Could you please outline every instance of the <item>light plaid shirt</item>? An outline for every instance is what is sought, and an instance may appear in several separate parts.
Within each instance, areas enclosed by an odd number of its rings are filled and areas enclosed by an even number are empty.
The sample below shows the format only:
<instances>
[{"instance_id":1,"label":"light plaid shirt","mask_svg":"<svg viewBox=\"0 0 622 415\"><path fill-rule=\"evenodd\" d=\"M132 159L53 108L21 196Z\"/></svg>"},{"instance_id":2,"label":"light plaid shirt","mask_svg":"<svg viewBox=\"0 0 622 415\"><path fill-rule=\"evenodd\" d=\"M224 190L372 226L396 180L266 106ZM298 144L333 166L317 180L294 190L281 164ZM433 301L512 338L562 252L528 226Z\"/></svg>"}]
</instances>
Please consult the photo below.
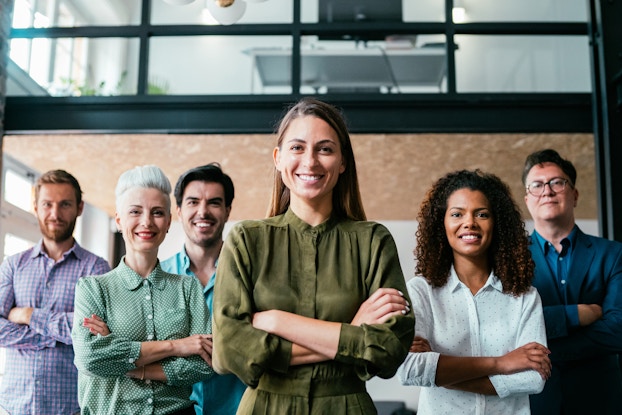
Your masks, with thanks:
<instances>
[{"instance_id":1,"label":"light plaid shirt","mask_svg":"<svg viewBox=\"0 0 622 415\"><path fill-rule=\"evenodd\" d=\"M79 413L77 386L77 370L73 363L74 357L71 335L73 320L75 284L80 277L105 273L111 269L104 259L80 247L77 242L56 264L42 249L42 240L32 248L7 258L0 266L0 347L6 348L6 361L5 374L0 385L0 407L12 414L62 415ZM7 317L12 307L34 307L30 325L20 325L8 321Z\"/></svg>"}]
</instances>

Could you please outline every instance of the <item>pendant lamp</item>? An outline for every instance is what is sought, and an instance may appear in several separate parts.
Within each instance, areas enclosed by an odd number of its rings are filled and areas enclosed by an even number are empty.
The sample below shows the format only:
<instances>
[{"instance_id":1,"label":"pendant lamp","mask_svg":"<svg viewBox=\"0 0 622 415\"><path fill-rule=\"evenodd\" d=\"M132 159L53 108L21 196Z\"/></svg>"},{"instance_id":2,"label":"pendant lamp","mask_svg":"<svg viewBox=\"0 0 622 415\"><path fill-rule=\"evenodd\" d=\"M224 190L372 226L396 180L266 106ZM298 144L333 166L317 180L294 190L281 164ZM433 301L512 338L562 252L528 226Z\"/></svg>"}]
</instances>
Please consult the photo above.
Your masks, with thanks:
<instances>
[{"instance_id":1,"label":"pendant lamp","mask_svg":"<svg viewBox=\"0 0 622 415\"><path fill-rule=\"evenodd\" d=\"M230 25L239 21L244 14L246 9L246 2L242 0L206 0L206 7L214 19L223 25Z\"/></svg>"}]
</instances>

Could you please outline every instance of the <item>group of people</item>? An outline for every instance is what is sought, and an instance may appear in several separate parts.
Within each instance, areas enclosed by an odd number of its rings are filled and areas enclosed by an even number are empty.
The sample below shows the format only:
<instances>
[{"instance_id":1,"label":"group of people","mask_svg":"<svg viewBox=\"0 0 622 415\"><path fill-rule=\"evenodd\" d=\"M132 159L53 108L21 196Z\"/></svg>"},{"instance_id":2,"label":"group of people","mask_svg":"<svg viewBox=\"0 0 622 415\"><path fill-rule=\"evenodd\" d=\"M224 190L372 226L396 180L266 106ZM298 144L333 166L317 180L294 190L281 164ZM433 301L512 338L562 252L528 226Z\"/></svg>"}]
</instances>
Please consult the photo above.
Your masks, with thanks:
<instances>
[{"instance_id":1,"label":"group of people","mask_svg":"<svg viewBox=\"0 0 622 415\"><path fill-rule=\"evenodd\" d=\"M536 227L530 237L508 186L495 175L478 170L449 172L433 184L420 207L415 251L416 277L404 278L393 237L383 225L367 220L360 195L354 154L343 114L332 105L306 97L290 108L280 122L274 154L274 183L267 219L238 221L222 239L234 197L234 183L216 162L184 172L173 189L177 214L185 234L183 249L168 260L158 261L158 250L171 225L171 184L160 168L148 164L122 173L116 188L116 225L125 243L125 255L112 271L106 261L80 247L71 234L83 207L81 187L72 175L59 169L42 174L35 187L34 211L43 237L35 247L5 259L0 266L0 346L7 349L6 371L0 387L0 414L347 414L377 413L364 382L375 376L390 378L397 374L403 384L422 386L418 410L422 414L616 414L622 412L622 377L617 355L622 351L622 244L583 234L573 219L577 200L576 169L552 149L530 154L524 168L525 202Z\"/></svg>"}]
</instances>

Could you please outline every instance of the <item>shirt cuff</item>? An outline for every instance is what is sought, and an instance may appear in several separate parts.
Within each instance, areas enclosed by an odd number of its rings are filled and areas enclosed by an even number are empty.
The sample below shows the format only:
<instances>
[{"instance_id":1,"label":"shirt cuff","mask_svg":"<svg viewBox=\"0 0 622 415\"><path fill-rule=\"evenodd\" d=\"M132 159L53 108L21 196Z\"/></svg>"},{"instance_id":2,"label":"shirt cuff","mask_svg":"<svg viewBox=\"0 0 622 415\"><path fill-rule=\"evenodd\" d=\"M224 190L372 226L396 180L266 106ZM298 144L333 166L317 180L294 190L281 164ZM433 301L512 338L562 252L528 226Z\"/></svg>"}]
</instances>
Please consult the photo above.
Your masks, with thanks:
<instances>
[{"instance_id":1,"label":"shirt cuff","mask_svg":"<svg viewBox=\"0 0 622 415\"><path fill-rule=\"evenodd\" d=\"M49 317L49 313L44 312L44 310L39 308L33 308L33 311L31 315L29 326L32 330L41 335L45 336L47 335L46 330L47 324Z\"/></svg>"},{"instance_id":2,"label":"shirt cuff","mask_svg":"<svg viewBox=\"0 0 622 415\"><path fill-rule=\"evenodd\" d=\"M578 305L567 305L566 307L565 305L565 310L566 320L569 327L573 328L577 328L581 325L579 324L578 309Z\"/></svg>"}]
</instances>

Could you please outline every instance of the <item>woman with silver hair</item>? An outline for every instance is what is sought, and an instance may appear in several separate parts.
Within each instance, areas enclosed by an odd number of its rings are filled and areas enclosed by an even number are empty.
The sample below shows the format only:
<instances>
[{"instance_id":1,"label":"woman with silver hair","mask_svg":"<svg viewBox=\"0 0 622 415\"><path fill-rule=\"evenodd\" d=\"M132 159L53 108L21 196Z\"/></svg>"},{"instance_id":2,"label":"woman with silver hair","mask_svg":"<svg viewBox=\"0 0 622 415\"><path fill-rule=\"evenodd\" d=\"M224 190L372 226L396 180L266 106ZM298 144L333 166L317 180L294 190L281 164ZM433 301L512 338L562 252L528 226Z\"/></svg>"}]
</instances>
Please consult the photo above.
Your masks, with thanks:
<instances>
[{"instance_id":1,"label":"woman with silver hair","mask_svg":"<svg viewBox=\"0 0 622 415\"><path fill-rule=\"evenodd\" d=\"M142 166L127 171L120 176L116 189L116 225L125 242L126 253L116 268L107 274L81 279L76 288L74 323L72 334L76 358L75 362L79 372L78 383L79 401L82 414L194 414L193 405L189 399L192 384L211 376L211 344L207 335L211 330L209 315L198 280L164 272L160 267L157 254L171 223L170 182L157 166Z\"/></svg>"}]
</instances>

